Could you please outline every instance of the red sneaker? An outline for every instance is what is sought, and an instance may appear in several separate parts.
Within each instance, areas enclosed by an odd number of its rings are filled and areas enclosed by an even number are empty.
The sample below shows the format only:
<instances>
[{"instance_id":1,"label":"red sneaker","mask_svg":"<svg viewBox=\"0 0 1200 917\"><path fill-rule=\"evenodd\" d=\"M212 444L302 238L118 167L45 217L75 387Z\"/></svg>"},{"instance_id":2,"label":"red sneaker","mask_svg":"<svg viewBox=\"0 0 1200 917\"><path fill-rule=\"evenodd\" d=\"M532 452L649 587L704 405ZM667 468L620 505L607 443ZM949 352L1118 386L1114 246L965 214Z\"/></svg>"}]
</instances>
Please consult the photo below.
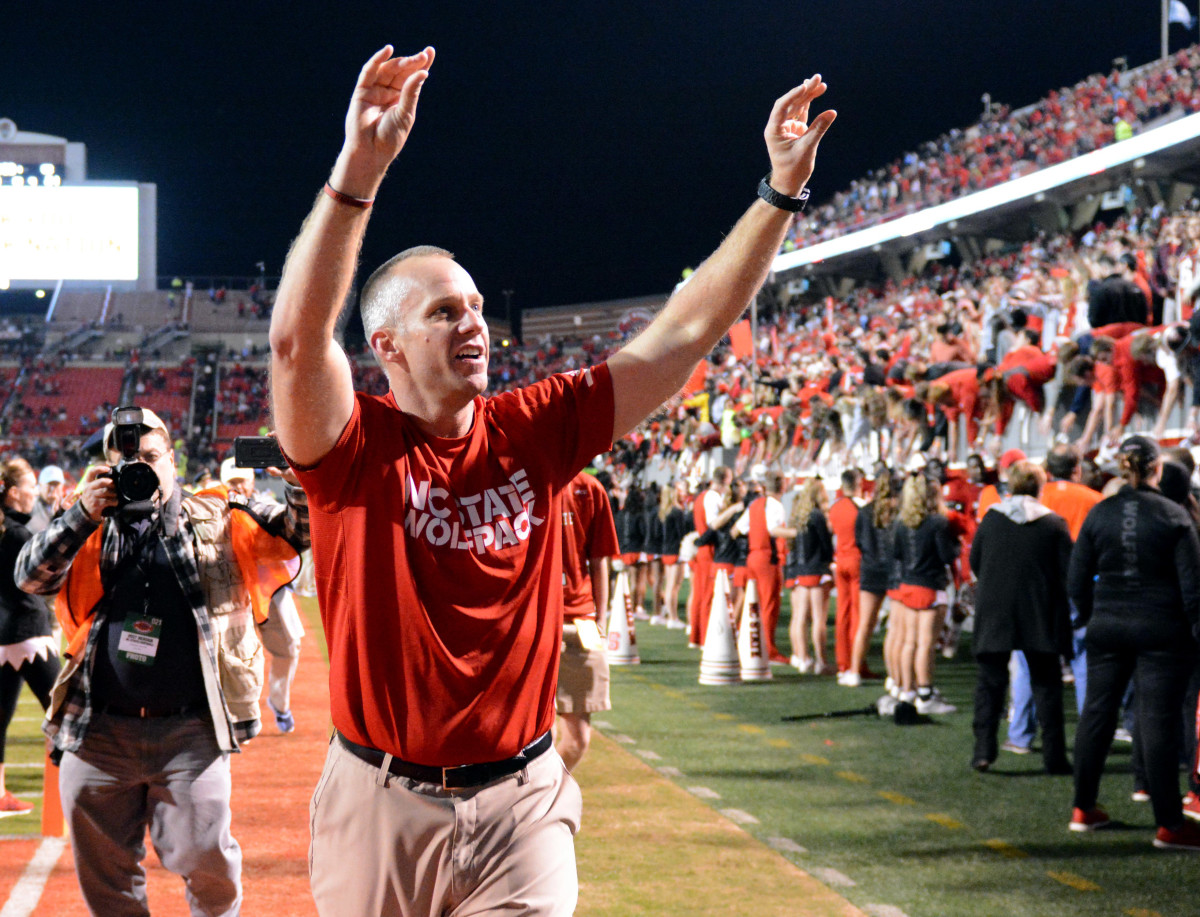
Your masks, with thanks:
<instances>
[{"instance_id":1,"label":"red sneaker","mask_svg":"<svg viewBox=\"0 0 1200 917\"><path fill-rule=\"evenodd\" d=\"M1200 852L1200 827L1186 821L1174 830L1163 827L1159 827L1153 842L1154 847L1161 849L1171 849L1195 851Z\"/></svg>"},{"instance_id":2,"label":"red sneaker","mask_svg":"<svg viewBox=\"0 0 1200 917\"><path fill-rule=\"evenodd\" d=\"M1109 816L1103 809L1097 807L1086 811L1079 808L1074 808L1069 826L1070 831L1083 832L1088 832L1107 827L1111 824Z\"/></svg>"},{"instance_id":3,"label":"red sneaker","mask_svg":"<svg viewBox=\"0 0 1200 917\"><path fill-rule=\"evenodd\" d=\"M1183 797L1182 801L1183 815L1190 819L1200 821L1200 798L1195 793L1189 792Z\"/></svg>"},{"instance_id":4,"label":"red sneaker","mask_svg":"<svg viewBox=\"0 0 1200 917\"><path fill-rule=\"evenodd\" d=\"M17 798L11 792L7 792L2 796L0 796L0 817L25 814L31 812L34 808L33 804Z\"/></svg>"}]
</instances>

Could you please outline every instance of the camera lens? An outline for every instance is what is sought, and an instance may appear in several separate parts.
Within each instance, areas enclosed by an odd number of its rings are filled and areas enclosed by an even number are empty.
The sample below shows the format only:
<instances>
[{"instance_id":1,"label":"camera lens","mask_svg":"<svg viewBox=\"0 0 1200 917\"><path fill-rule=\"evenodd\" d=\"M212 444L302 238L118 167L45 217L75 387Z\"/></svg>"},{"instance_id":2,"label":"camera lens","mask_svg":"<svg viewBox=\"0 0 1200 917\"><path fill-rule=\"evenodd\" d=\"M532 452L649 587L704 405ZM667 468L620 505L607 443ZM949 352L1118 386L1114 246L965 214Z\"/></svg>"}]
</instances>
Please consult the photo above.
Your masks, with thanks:
<instances>
[{"instance_id":1,"label":"camera lens","mask_svg":"<svg viewBox=\"0 0 1200 917\"><path fill-rule=\"evenodd\" d=\"M142 462L123 463L118 469L116 476L116 485L121 499L125 502L140 502L150 500L158 489L160 485L157 474L149 464Z\"/></svg>"}]
</instances>

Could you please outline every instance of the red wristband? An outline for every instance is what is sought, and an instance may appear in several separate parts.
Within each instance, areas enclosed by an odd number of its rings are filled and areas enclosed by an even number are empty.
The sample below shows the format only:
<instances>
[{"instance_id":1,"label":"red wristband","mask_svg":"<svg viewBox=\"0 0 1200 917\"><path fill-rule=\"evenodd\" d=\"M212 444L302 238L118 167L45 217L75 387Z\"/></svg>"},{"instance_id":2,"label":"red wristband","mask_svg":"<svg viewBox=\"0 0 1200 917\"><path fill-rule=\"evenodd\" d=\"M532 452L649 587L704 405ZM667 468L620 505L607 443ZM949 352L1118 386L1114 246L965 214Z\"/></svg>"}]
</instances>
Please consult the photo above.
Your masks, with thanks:
<instances>
[{"instance_id":1,"label":"red wristband","mask_svg":"<svg viewBox=\"0 0 1200 917\"><path fill-rule=\"evenodd\" d=\"M336 202L358 209L363 210L369 209L374 204L374 199L361 199L350 196L336 190L327 181L323 189L324 193Z\"/></svg>"}]
</instances>

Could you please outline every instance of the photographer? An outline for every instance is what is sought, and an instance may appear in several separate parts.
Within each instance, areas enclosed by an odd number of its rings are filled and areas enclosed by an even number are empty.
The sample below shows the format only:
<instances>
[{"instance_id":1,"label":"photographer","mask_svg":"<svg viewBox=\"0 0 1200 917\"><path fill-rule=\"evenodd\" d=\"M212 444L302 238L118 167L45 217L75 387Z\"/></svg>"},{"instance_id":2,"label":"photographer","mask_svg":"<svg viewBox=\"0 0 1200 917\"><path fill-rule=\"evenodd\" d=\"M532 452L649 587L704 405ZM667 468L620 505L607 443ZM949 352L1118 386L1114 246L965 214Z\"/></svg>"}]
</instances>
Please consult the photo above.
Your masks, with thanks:
<instances>
[{"instance_id":1,"label":"photographer","mask_svg":"<svg viewBox=\"0 0 1200 917\"><path fill-rule=\"evenodd\" d=\"M307 505L299 487L286 487L287 507L250 501L234 506L220 493L189 494L177 487L170 431L150 410L118 408L103 438L109 464L94 466L85 474L80 499L23 547L16 564L16 583L27 592L46 594L60 589L55 608L67 642L65 666L54 688L45 729L61 762L60 790L82 892L92 914L146 913L143 837L147 827L162 864L186 879L188 900L195 913L238 914L241 898L241 852L230 832L230 754L260 731L258 699L263 681L262 652L253 622L262 619L274 588L291 578L284 565L308 544Z\"/></svg>"}]
</instances>

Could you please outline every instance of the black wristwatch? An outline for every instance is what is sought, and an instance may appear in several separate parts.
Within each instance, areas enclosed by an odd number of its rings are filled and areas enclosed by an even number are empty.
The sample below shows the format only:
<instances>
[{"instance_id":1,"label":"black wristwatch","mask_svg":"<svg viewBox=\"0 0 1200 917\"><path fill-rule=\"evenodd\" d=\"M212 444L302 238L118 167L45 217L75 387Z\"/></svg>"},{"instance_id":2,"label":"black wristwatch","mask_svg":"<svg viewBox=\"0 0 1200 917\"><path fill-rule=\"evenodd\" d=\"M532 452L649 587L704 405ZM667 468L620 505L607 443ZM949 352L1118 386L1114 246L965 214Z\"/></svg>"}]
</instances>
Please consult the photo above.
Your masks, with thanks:
<instances>
[{"instance_id":1,"label":"black wristwatch","mask_svg":"<svg viewBox=\"0 0 1200 917\"><path fill-rule=\"evenodd\" d=\"M770 185L771 174L769 173L760 181L757 191L758 196L769 204L779 209L794 213L803 211L811 193L807 187L802 189L798 197L790 197L779 192Z\"/></svg>"}]
</instances>

